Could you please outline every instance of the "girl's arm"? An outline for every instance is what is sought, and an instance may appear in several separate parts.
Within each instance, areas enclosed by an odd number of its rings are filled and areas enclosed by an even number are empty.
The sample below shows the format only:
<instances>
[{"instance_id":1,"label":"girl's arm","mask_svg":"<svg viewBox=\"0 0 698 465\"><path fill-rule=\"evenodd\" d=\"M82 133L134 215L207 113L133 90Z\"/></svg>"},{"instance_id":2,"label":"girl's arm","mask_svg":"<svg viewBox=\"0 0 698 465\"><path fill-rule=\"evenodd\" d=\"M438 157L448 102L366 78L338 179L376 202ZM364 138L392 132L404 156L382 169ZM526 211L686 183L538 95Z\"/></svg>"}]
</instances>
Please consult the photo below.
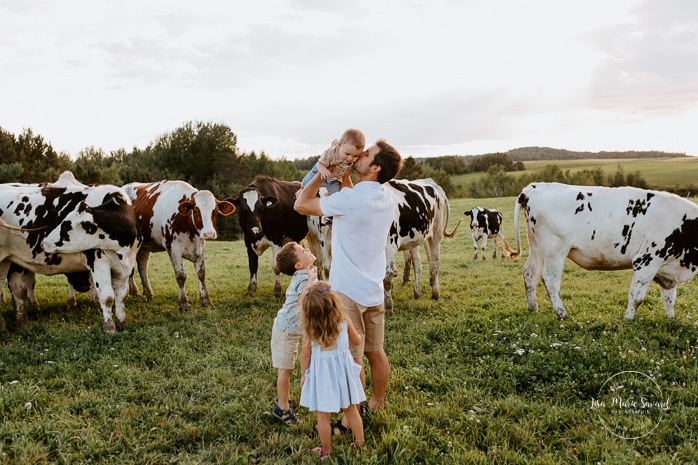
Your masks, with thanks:
<instances>
[{"instance_id":1,"label":"girl's arm","mask_svg":"<svg viewBox=\"0 0 698 465\"><path fill-rule=\"evenodd\" d=\"M301 388L305 381L305 374L309 366L311 357L311 351L310 340L304 332L302 340L301 361Z\"/></svg>"},{"instance_id":2,"label":"girl's arm","mask_svg":"<svg viewBox=\"0 0 698 465\"><path fill-rule=\"evenodd\" d=\"M351 344L357 345L361 343L362 337L356 330L351 320L348 315L345 315L345 320L347 325L348 337Z\"/></svg>"}]
</instances>

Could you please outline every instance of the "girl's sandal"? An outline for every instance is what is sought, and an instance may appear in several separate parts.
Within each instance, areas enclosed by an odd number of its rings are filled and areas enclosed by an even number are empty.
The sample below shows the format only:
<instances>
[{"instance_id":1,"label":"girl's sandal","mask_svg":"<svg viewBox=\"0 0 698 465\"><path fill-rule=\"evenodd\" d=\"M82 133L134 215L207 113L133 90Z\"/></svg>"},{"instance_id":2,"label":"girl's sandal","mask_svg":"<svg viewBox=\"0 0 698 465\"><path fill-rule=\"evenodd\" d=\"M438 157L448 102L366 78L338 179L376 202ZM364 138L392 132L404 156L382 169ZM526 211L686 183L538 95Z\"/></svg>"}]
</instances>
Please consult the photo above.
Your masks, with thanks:
<instances>
[{"instance_id":1,"label":"girl's sandal","mask_svg":"<svg viewBox=\"0 0 698 465\"><path fill-rule=\"evenodd\" d=\"M326 452L322 446L317 446L319 447L316 447L311 450L314 454L318 455L321 459L324 459L331 456L331 452Z\"/></svg>"},{"instance_id":2,"label":"girl's sandal","mask_svg":"<svg viewBox=\"0 0 698 465\"><path fill-rule=\"evenodd\" d=\"M350 447L353 451L354 450L360 451L362 447L363 443L359 443L353 442L355 443L351 443Z\"/></svg>"}]
</instances>

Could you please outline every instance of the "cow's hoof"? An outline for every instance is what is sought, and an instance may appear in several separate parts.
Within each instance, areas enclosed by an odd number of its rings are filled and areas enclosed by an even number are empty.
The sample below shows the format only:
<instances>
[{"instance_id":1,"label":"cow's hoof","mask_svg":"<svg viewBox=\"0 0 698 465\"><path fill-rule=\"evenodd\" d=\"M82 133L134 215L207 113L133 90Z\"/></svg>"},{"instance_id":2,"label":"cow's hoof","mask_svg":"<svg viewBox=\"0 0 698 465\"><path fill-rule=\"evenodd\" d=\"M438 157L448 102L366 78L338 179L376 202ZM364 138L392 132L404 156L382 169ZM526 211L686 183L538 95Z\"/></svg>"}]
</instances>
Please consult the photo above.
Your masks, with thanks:
<instances>
[{"instance_id":1,"label":"cow's hoof","mask_svg":"<svg viewBox=\"0 0 698 465\"><path fill-rule=\"evenodd\" d=\"M202 299L202 305L205 307L213 307L214 305L210 299Z\"/></svg>"},{"instance_id":2,"label":"cow's hoof","mask_svg":"<svg viewBox=\"0 0 698 465\"><path fill-rule=\"evenodd\" d=\"M179 309L180 307L180 312L185 313L189 312L190 308L190 307L187 301L187 303L180 303Z\"/></svg>"},{"instance_id":3,"label":"cow's hoof","mask_svg":"<svg viewBox=\"0 0 698 465\"><path fill-rule=\"evenodd\" d=\"M561 320L567 320L568 318L567 312L562 314L558 314L558 319Z\"/></svg>"},{"instance_id":4,"label":"cow's hoof","mask_svg":"<svg viewBox=\"0 0 698 465\"><path fill-rule=\"evenodd\" d=\"M29 319L27 314L26 312L18 313L20 312L16 313L16 321L19 326L24 326L28 324L29 323Z\"/></svg>"},{"instance_id":5,"label":"cow's hoof","mask_svg":"<svg viewBox=\"0 0 698 465\"><path fill-rule=\"evenodd\" d=\"M116 327L112 319L109 320L105 321L104 320L102 328L104 333L107 334L115 334L116 332Z\"/></svg>"},{"instance_id":6,"label":"cow's hoof","mask_svg":"<svg viewBox=\"0 0 698 465\"><path fill-rule=\"evenodd\" d=\"M117 318L116 325L118 331L123 331L126 327L127 323L127 319L125 318L122 320L118 320Z\"/></svg>"}]
</instances>

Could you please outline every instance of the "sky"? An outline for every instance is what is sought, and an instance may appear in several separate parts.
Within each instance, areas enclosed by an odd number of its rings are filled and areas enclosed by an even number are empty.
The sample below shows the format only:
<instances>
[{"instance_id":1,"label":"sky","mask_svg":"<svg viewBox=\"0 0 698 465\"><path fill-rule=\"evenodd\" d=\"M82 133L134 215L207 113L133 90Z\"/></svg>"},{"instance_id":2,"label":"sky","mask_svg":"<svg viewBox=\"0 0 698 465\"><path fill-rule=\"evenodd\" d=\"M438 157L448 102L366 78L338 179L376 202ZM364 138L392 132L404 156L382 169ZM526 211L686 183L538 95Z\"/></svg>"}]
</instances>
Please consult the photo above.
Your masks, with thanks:
<instances>
[{"instance_id":1,"label":"sky","mask_svg":"<svg viewBox=\"0 0 698 465\"><path fill-rule=\"evenodd\" d=\"M318 155L348 128L362 129L369 144L383 137L405 156L476 155L535 145L578 151L661 150L698 156L698 0L588 0L572 2L556 0L265 0L261 1L99 0L0 0L0 127L18 136L27 127L57 150L74 156L90 146L107 152L145 146L192 120L227 125L237 136L239 149L290 159Z\"/></svg>"}]
</instances>

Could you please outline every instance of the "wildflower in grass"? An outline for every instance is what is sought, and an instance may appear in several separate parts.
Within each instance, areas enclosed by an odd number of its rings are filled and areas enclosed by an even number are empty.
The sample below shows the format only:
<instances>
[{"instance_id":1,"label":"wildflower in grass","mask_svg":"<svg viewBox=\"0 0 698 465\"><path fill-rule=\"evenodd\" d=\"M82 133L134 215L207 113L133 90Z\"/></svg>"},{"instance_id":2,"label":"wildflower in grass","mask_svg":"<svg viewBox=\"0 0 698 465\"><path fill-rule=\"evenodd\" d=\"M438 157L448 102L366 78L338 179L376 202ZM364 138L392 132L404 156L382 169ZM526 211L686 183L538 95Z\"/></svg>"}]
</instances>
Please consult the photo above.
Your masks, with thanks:
<instances>
[{"instance_id":1,"label":"wildflower in grass","mask_svg":"<svg viewBox=\"0 0 698 465\"><path fill-rule=\"evenodd\" d=\"M525 353L525 349L519 349L514 352L519 355L523 355Z\"/></svg>"}]
</instances>

